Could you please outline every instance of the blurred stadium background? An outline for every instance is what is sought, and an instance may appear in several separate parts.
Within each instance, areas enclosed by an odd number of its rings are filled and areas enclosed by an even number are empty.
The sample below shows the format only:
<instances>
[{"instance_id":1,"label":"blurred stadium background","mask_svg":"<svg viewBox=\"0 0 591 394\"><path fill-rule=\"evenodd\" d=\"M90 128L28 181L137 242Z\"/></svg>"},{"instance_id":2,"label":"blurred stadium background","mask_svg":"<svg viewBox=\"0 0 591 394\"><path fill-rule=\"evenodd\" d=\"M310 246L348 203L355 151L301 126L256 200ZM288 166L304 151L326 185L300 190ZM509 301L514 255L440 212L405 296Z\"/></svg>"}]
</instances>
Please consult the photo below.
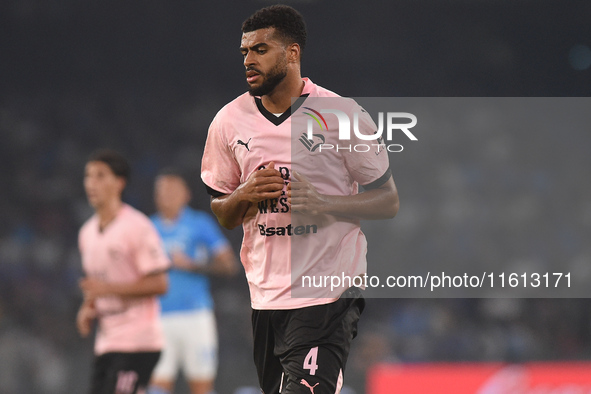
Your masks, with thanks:
<instances>
[{"instance_id":1,"label":"blurred stadium background","mask_svg":"<svg viewBox=\"0 0 591 394\"><path fill-rule=\"evenodd\" d=\"M147 213L153 213L152 182L157 169L172 164L186 168L194 174L194 207L208 209L208 198L198 177L201 154L209 123L219 108L245 90L239 45L241 22L256 9L271 3L263 1L153 1L3 0L0 4L0 244L0 394L27 393L83 393L87 388L92 342L78 338L73 321L81 296L76 283L82 273L76 244L78 228L91 213L82 190L83 164L93 149L108 146L119 150L132 160L133 176L124 200ZM563 0L400 0L396 2L326 1L288 1L305 15L309 31L309 43L303 58L303 74L323 86L347 96L588 96L591 83L591 2ZM481 162L481 174L494 174L496 183L470 194L473 156L487 140L465 139L449 151L435 151L431 164L415 159L410 167L397 167L397 156L391 162L401 195L402 209L411 209L416 220L399 220L395 232L404 242L391 241L413 259L413 252L436 244L440 254L452 256L465 246L475 225L453 201L470 201L474 207L492 204L500 219L479 233L492 238L509 231L496 247L499 259L549 259L591 266L591 201L590 162L585 151L591 144L591 131L573 141L557 132L555 150L550 149L542 166L529 161L528 149L536 149L536 130L523 130L523 135L494 138L500 159ZM367 371L379 363L478 361L501 362L591 360L591 303L586 299L371 299L349 361L346 383L358 394L366 392ZM224 394L257 383L251 356L250 312L246 282L242 276L230 281L214 281L221 349L217 392ZM434 184L412 174L436 171L438 182ZM471 247L468 258L478 258L491 250ZM238 251L241 231L226 232ZM176 393L187 392L181 384Z\"/></svg>"}]
</instances>

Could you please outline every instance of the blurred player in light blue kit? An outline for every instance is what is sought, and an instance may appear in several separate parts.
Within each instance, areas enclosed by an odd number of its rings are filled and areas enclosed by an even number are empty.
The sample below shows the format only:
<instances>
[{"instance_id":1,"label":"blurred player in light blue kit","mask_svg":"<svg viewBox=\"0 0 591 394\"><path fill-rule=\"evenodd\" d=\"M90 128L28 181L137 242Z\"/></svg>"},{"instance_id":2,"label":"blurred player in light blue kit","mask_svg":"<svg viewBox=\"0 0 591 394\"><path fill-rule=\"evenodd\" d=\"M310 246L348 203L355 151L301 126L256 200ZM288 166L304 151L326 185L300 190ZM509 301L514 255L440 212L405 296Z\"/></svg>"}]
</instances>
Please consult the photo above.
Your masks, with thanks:
<instances>
[{"instance_id":1,"label":"blurred player in light blue kit","mask_svg":"<svg viewBox=\"0 0 591 394\"><path fill-rule=\"evenodd\" d=\"M167 169L160 172L155 181L155 203L158 212L151 218L164 242L165 248L172 262L172 268L169 273L169 292L161 297L162 319L166 342L160 360L153 373L150 393L160 394L173 392L177 374L181 369L188 382L192 394L205 394L213 391L213 385L217 370L217 333L208 275L231 275L237 273L237 261L231 246L220 231L216 221L205 212L195 210L187 206L192 196L184 176L176 169Z\"/></svg>"}]
</instances>

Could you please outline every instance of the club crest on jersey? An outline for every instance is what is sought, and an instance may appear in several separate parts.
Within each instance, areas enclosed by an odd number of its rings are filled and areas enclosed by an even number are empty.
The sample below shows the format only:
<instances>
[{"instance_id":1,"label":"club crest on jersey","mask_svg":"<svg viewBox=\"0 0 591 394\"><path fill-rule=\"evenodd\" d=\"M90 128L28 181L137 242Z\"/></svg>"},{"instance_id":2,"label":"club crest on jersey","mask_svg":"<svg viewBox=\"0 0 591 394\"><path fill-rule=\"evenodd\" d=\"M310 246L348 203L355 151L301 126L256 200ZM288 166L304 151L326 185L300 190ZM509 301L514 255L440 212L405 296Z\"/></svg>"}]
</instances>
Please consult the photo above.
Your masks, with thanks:
<instances>
[{"instance_id":1,"label":"club crest on jersey","mask_svg":"<svg viewBox=\"0 0 591 394\"><path fill-rule=\"evenodd\" d=\"M311 152L313 152L317 150L321 145L325 143L325 137L321 134L313 134L313 138L309 140L306 133L302 133L301 138L300 136L299 141Z\"/></svg>"},{"instance_id":2,"label":"club crest on jersey","mask_svg":"<svg viewBox=\"0 0 591 394\"><path fill-rule=\"evenodd\" d=\"M250 149L248 145L250 142L252 138L249 138L247 142L243 142L243 141L239 139L237 142L237 145L241 145L244 146L250 153Z\"/></svg>"}]
</instances>

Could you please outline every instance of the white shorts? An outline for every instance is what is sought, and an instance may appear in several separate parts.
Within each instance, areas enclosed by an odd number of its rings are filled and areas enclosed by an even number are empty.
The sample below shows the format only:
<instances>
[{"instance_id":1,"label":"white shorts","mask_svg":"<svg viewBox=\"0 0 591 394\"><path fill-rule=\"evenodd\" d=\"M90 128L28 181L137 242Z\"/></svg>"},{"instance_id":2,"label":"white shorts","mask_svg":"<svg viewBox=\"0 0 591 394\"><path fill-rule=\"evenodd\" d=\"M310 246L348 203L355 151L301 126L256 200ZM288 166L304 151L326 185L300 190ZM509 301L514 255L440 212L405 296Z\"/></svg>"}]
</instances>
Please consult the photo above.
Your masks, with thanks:
<instances>
[{"instance_id":1,"label":"white shorts","mask_svg":"<svg viewBox=\"0 0 591 394\"><path fill-rule=\"evenodd\" d=\"M164 313L161 318L165 339L165 345L159 361L151 377L156 380L162 380L175 381L180 369L188 380L211 380L215 379L218 363L217 357L218 349L217 331L214 313L210 310L201 310L197 311Z\"/></svg>"}]
</instances>

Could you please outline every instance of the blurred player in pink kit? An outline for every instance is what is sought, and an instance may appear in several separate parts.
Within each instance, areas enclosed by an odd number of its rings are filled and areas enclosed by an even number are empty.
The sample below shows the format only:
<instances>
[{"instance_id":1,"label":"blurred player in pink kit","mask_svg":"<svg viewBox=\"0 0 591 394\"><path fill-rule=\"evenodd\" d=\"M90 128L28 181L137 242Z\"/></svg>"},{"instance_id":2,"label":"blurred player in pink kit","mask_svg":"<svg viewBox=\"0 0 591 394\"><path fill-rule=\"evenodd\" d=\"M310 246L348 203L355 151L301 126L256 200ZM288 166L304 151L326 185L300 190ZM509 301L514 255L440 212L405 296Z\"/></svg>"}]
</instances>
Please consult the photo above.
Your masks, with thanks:
<instances>
[{"instance_id":1,"label":"blurred player in pink kit","mask_svg":"<svg viewBox=\"0 0 591 394\"><path fill-rule=\"evenodd\" d=\"M358 225L361 219L393 218L399 209L398 193L390 172L387 152L378 146L363 152L326 153L314 148L314 141L292 138L292 125L299 131L298 115L304 111L320 110L317 99L338 98L349 113L355 112L359 117L360 133L370 136L378 130L371 119L353 100L345 99L301 76L300 60L306 41L306 29L302 16L291 7L278 5L260 9L243 23L240 50L243 56L249 92L240 96L221 109L211 123L202 162L202 178L211 196L211 208L224 228L233 228L241 224L245 233L240 254L250 288L254 344L254 357L261 389L266 394L334 394L340 392L350 345L357 332L357 323L364 307L364 300L358 287L344 288L337 294L329 292L314 294L300 288L302 275L345 275L355 277L366 274L366 240ZM326 117L326 127L316 138L327 141L339 134L337 121Z\"/></svg>"},{"instance_id":2,"label":"blurred player in pink kit","mask_svg":"<svg viewBox=\"0 0 591 394\"><path fill-rule=\"evenodd\" d=\"M144 393L154 367L158 360L164 341L159 319L160 311L156 296L167 291L167 271L170 264L157 231L147 216L121 201L121 196L130 175L130 168L125 158L113 151L103 150L94 153L85 165L84 186L88 200L96 212L82 227L79 234L79 245L85 277L79 283L85 297L77 316L77 327L83 337L89 335L94 319L98 322L94 349L95 355L90 393L95 394L121 394Z\"/></svg>"}]
</instances>

